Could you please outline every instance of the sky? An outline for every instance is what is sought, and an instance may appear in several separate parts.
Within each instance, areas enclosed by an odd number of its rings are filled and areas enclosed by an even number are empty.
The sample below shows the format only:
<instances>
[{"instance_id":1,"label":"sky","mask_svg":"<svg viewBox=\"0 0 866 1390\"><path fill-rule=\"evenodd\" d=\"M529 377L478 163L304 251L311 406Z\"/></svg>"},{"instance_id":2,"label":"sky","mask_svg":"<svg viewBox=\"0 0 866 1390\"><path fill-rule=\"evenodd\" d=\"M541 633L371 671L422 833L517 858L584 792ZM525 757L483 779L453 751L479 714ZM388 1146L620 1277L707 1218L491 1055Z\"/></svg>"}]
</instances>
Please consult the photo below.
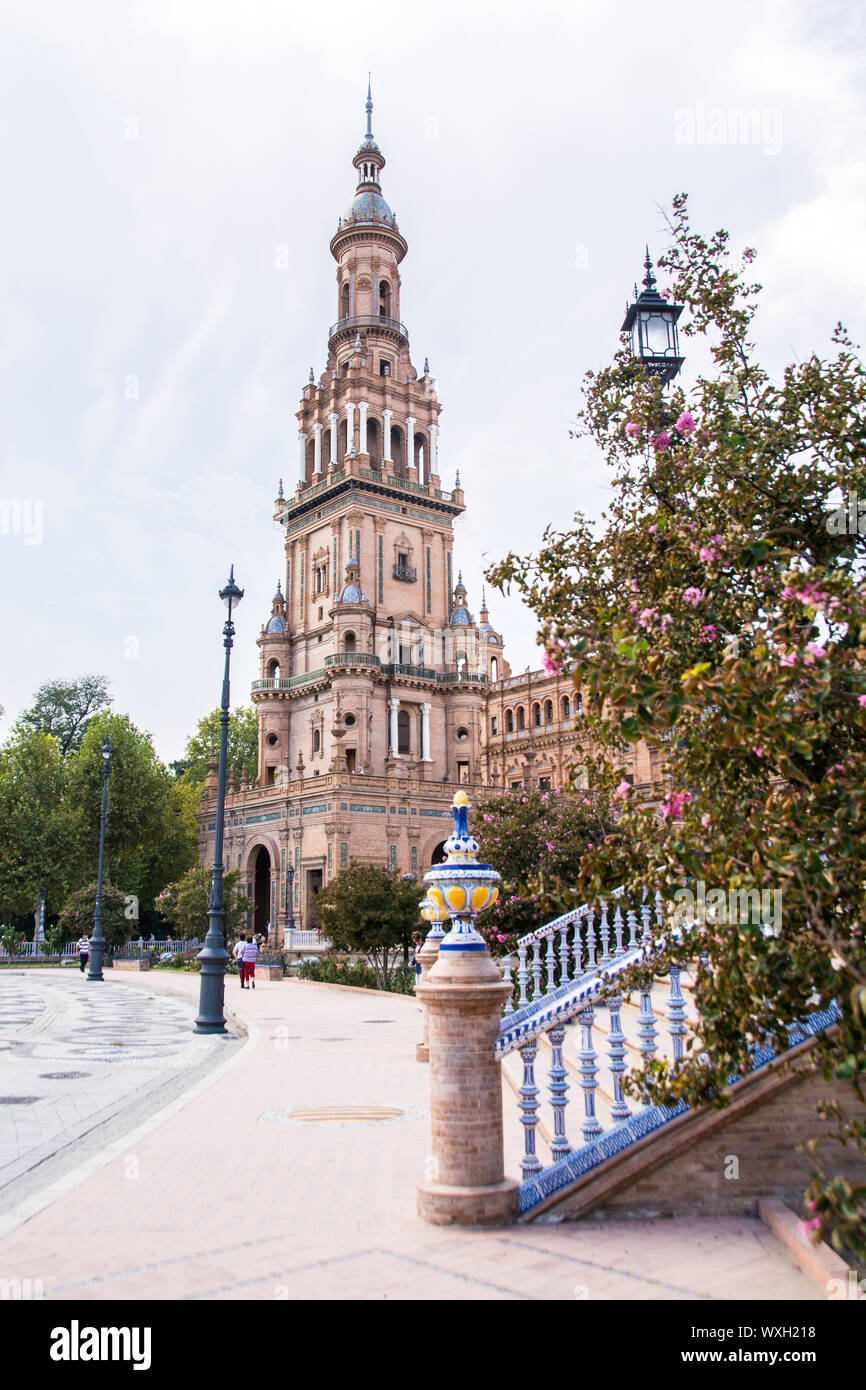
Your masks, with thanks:
<instances>
[{"instance_id":1,"label":"sky","mask_svg":"<svg viewBox=\"0 0 866 1390\"><path fill-rule=\"evenodd\" d=\"M826 354L837 319L861 342L866 329L864 8L831 0L726 0L726 5L540 0L521 8L493 0L307 5L281 0L41 0L5 0L0 26L0 160L5 198L0 230L0 591L0 741L41 682L95 671L109 678L116 708L151 733L163 759L177 759L200 717L219 703L223 657L219 592L231 563L244 590L233 659L232 702L246 703L259 666L255 641L283 566L281 532L271 517L279 477L296 478L298 399L311 365L320 376L337 303L329 239L356 186L351 160L363 134L367 71L372 70L375 135L387 159L382 189L409 244L400 303L418 369L428 356L441 399L440 472L446 489L460 470L468 510L456 525L455 552L477 617L484 568L511 550L532 553L550 523L562 528L577 509L598 518L608 496L605 464L588 442L570 439L583 373L610 360L633 283L641 277L645 241L655 256L667 245L664 211L677 191L689 192L693 224L705 234L726 226L736 247L757 247L756 278L765 286L754 337L771 374L815 350ZM516 599L487 594L513 670L540 664L534 618ZM684 386L702 361L701 346L687 340Z\"/></svg>"}]
</instances>

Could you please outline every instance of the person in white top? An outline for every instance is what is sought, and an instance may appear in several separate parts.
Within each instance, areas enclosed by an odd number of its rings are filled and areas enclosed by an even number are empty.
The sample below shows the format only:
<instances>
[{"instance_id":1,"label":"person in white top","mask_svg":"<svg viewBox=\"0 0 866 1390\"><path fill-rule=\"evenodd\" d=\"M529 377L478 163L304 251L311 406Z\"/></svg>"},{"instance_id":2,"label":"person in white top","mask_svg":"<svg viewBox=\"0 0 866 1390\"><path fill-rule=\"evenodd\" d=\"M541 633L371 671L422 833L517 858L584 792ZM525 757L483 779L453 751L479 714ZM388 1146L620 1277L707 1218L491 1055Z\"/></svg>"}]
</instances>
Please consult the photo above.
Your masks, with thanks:
<instances>
[{"instance_id":1,"label":"person in white top","mask_svg":"<svg viewBox=\"0 0 866 1390\"><path fill-rule=\"evenodd\" d=\"M244 976L244 970L243 955L245 942L243 938L239 938L234 947L232 953L234 958L238 965L238 970L241 984L241 988L246 988Z\"/></svg>"},{"instance_id":2,"label":"person in white top","mask_svg":"<svg viewBox=\"0 0 866 1390\"><path fill-rule=\"evenodd\" d=\"M84 972L89 960L89 939L86 935L82 934L77 944L81 973L85 973Z\"/></svg>"},{"instance_id":3,"label":"person in white top","mask_svg":"<svg viewBox=\"0 0 866 1390\"><path fill-rule=\"evenodd\" d=\"M259 948L254 938L251 937L246 939L243 956L245 980L255 989L255 966Z\"/></svg>"}]
</instances>

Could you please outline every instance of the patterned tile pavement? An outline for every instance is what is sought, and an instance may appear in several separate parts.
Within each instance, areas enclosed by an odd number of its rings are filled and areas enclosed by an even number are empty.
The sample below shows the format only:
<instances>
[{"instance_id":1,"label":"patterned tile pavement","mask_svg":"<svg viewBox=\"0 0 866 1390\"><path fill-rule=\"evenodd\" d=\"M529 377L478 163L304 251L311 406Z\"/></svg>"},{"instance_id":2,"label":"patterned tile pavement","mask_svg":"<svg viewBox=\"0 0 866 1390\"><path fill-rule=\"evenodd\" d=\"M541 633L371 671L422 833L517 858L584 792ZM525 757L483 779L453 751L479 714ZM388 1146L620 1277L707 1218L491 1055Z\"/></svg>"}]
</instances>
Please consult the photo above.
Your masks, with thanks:
<instances>
[{"instance_id":1,"label":"patterned tile pavement","mask_svg":"<svg viewBox=\"0 0 866 1390\"><path fill-rule=\"evenodd\" d=\"M42 1278L46 1297L84 1299L427 1299L431 1298L597 1300L815 1299L821 1294L760 1221L738 1218L543 1224L465 1231L424 1227L415 1218L415 1186L428 1156L428 1068L413 1060L421 1020L413 999L348 993L293 981L260 982L254 993L229 980L227 1000L247 1040L196 1039L190 1030L197 1000L197 977L157 973L105 981L105 1011L72 1017L62 1010L39 1031L40 1048L58 1047L57 1055L37 1058L44 1070L88 1069L107 1056L106 1041L136 1042L143 1076L164 1049L162 1076L176 1085L165 1111L133 1116L125 1134L37 1193L30 1186L0 1220L0 1278ZM295 1122L288 1111L321 1106L395 1106L403 1112L397 1120L319 1124ZM33 1028L57 997L40 977L39 988L23 981L19 1026L13 1006L3 1009L3 1027ZM209 1043L213 1070L194 1065L182 1039ZM190 1090L181 1091L176 1078L184 1058ZM59 1127L63 1113L59 1099L52 1108ZM10 1108L0 1109L0 1126L7 1126ZM138 1034L139 1014L153 1021Z\"/></svg>"}]
</instances>

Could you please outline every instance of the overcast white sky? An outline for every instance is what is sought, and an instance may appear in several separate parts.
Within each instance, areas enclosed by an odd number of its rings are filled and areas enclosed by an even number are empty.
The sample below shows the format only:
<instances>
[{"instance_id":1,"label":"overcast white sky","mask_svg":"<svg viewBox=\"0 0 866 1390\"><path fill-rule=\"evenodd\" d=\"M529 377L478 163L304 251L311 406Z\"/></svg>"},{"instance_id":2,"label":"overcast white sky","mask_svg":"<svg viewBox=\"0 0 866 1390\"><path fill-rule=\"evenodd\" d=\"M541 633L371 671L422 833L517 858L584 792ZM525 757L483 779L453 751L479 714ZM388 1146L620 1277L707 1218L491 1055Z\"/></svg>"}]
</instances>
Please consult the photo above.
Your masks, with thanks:
<instances>
[{"instance_id":1,"label":"overcast white sky","mask_svg":"<svg viewBox=\"0 0 866 1390\"><path fill-rule=\"evenodd\" d=\"M533 549L548 522L603 509L606 470L587 446L568 440L583 371L609 359L647 239L657 254L666 242L659 205L688 189L695 223L706 232L727 225L736 243L756 245L765 292L757 337L770 368L827 345L838 318L862 341L866 316L866 156L863 6L829 0L727 0L726 5L539 0L523 8L486 0L304 4L283 0L5 0L0 30L0 152L4 207L0 229L0 388L3 410L0 499L24 504L20 529L8 507L0 544L3 736L42 680L95 670L110 678L117 708L151 731L163 758L180 757L187 734L219 700L222 656L218 591L232 561L247 595L239 610L232 699L244 703L257 672L256 638L282 565L281 536L271 517L278 476L296 477L297 399L310 367L322 371L336 291L328 240L355 187L351 158L362 136L367 68L373 68L374 132L388 160L382 188L409 243L401 302L418 368L428 354L444 406L440 455L444 487L460 468L469 510L457 526L457 555L477 615L483 566L512 548ZM513 667L539 663L533 620L520 605L491 596L492 621L504 630ZM759 140L720 146L700 139L715 108L761 112ZM288 269L275 269L276 247L288 247ZM694 143L681 138L694 117Z\"/></svg>"}]
</instances>

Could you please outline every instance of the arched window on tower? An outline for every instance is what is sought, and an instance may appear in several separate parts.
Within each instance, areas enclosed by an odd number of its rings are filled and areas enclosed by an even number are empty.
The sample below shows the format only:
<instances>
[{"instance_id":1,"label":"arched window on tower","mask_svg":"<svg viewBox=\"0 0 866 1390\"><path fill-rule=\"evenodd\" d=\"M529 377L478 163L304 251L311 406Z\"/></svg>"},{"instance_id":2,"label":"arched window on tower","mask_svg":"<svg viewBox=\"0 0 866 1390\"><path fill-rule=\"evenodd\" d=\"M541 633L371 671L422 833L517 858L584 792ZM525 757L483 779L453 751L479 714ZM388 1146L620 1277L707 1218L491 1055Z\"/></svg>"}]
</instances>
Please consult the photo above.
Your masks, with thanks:
<instances>
[{"instance_id":1,"label":"arched window on tower","mask_svg":"<svg viewBox=\"0 0 866 1390\"><path fill-rule=\"evenodd\" d=\"M562 697L562 718L565 720L570 718L571 714L570 698L566 695Z\"/></svg>"},{"instance_id":2,"label":"arched window on tower","mask_svg":"<svg viewBox=\"0 0 866 1390\"><path fill-rule=\"evenodd\" d=\"M319 729L315 729L313 733L313 752L319 752L321 745L321 734Z\"/></svg>"},{"instance_id":3,"label":"arched window on tower","mask_svg":"<svg viewBox=\"0 0 866 1390\"><path fill-rule=\"evenodd\" d=\"M370 456L371 463L380 463L382 456L382 450L379 421L374 418L368 417L367 424L367 449Z\"/></svg>"},{"instance_id":4,"label":"arched window on tower","mask_svg":"<svg viewBox=\"0 0 866 1390\"><path fill-rule=\"evenodd\" d=\"M410 721L408 711L401 709L398 713L397 727L398 735L398 753L403 754L409 754L411 750L410 735Z\"/></svg>"},{"instance_id":5,"label":"arched window on tower","mask_svg":"<svg viewBox=\"0 0 866 1390\"><path fill-rule=\"evenodd\" d=\"M525 730L526 725L524 708L521 705L517 710L517 728L519 732Z\"/></svg>"},{"instance_id":6,"label":"arched window on tower","mask_svg":"<svg viewBox=\"0 0 866 1390\"><path fill-rule=\"evenodd\" d=\"M505 728L507 733L514 733L514 719L513 712L510 708L505 711Z\"/></svg>"},{"instance_id":7,"label":"arched window on tower","mask_svg":"<svg viewBox=\"0 0 866 1390\"><path fill-rule=\"evenodd\" d=\"M341 294L341 317L345 318L349 317L350 307L350 286L348 280L342 285Z\"/></svg>"},{"instance_id":8,"label":"arched window on tower","mask_svg":"<svg viewBox=\"0 0 866 1390\"><path fill-rule=\"evenodd\" d=\"M552 701L548 700L545 705L545 723L552 723L554 718L553 711L553 705Z\"/></svg>"},{"instance_id":9,"label":"arched window on tower","mask_svg":"<svg viewBox=\"0 0 866 1390\"><path fill-rule=\"evenodd\" d=\"M492 682L498 680L498 659L492 656L490 664L490 678Z\"/></svg>"},{"instance_id":10,"label":"arched window on tower","mask_svg":"<svg viewBox=\"0 0 866 1390\"><path fill-rule=\"evenodd\" d=\"M533 726L537 727L541 726L541 705L537 702L532 705L532 718Z\"/></svg>"},{"instance_id":11,"label":"arched window on tower","mask_svg":"<svg viewBox=\"0 0 866 1390\"><path fill-rule=\"evenodd\" d=\"M276 659L272 659L268 665L268 671L267 673L268 679L279 680L280 674L280 667L279 663Z\"/></svg>"},{"instance_id":12,"label":"arched window on tower","mask_svg":"<svg viewBox=\"0 0 866 1390\"><path fill-rule=\"evenodd\" d=\"M387 280L381 280L379 286L379 316L387 318L391 318L391 291L390 286Z\"/></svg>"}]
</instances>

